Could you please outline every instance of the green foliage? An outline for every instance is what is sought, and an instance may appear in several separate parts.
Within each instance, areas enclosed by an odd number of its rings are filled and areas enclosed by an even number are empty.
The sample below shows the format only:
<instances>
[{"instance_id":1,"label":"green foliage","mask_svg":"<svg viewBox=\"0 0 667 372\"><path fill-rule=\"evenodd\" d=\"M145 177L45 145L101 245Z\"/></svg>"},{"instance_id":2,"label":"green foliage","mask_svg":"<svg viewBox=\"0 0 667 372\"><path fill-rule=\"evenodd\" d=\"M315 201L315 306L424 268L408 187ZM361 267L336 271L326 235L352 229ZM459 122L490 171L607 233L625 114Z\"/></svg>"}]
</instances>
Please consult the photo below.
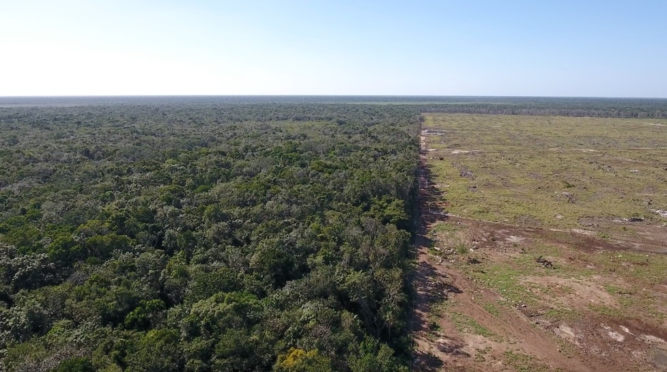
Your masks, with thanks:
<instances>
[{"instance_id":1,"label":"green foliage","mask_svg":"<svg viewBox=\"0 0 667 372\"><path fill-rule=\"evenodd\" d=\"M358 346L358 354L352 357L350 363L350 369L354 372L376 371L407 372L408 368L400 363L397 359L393 357L393 351L386 344L378 344L376 340L367 339Z\"/></svg>"},{"instance_id":2,"label":"green foliage","mask_svg":"<svg viewBox=\"0 0 667 372\"><path fill-rule=\"evenodd\" d=\"M158 299L153 300L142 300L137 308L136 308L125 317L124 323L126 327L142 330L156 327L156 319L159 315L159 314L165 310L165 306L164 302Z\"/></svg>"},{"instance_id":3,"label":"green foliage","mask_svg":"<svg viewBox=\"0 0 667 372\"><path fill-rule=\"evenodd\" d=\"M56 372L94 372L95 370L90 360L86 358L78 357L64 361L53 371Z\"/></svg>"},{"instance_id":4,"label":"green foliage","mask_svg":"<svg viewBox=\"0 0 667 372\"><path fill-rule=\"evenodd\" d=\"M297 349L291 348L287 354L279 355L275 370L278 372L328 372L333 371L330 360L324 356L319 354L318 350L312 350L307 352L301 349Z\"/></svg>"},{"instance_id":5,"label":"green foliage","mask_svg":"<svg viewBox=\"0 0 667 372\"><path fill-rule=\"evenodd\" d=\"M0 108L0 132L18 140L0 149L0 350L4 370L209 371L265 370L298 371L363 370L370 367L396 371L408 350L401 340L406 331L406 281L418 151L418 117L412 108L354 105L147 105L76 107Z\"/></svg>"},{"instance_id":6,"label":"green foliage","mask_svg":"<svg viewBox=\"0 0 667 372\"><path fill-rule=\"evenodd\" d=\"M183 359L179 344L179 336L177 330L152 330L148 332L134 343L126 357L124 358L128 371L147 372L178 371L182 370Z\"/></svg>"}]
</instances>

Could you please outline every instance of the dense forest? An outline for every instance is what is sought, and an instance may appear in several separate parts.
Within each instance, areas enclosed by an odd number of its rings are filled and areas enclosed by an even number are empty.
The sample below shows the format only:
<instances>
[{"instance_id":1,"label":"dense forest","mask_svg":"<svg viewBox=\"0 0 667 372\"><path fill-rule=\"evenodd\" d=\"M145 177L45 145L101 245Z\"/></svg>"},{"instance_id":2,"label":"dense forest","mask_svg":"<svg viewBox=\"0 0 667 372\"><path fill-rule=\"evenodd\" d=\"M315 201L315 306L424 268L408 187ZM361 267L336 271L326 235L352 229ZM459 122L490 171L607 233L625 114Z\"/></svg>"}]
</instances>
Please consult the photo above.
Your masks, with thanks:
<instances>
[{"instance_id":1,"label":"dense forest","mask_svg":"<svg viewBox=\"0 0 667 372\"><path fill-rule=\"evenodd\" d=\"M0 107L0 358L6 371L263 371L403 371L409 363L409 340L406 330L408 256L415 208L419 116L413 110L395 106L291 104L209 104L123 105L59 107Z\"/></svg>"}]
</instances>

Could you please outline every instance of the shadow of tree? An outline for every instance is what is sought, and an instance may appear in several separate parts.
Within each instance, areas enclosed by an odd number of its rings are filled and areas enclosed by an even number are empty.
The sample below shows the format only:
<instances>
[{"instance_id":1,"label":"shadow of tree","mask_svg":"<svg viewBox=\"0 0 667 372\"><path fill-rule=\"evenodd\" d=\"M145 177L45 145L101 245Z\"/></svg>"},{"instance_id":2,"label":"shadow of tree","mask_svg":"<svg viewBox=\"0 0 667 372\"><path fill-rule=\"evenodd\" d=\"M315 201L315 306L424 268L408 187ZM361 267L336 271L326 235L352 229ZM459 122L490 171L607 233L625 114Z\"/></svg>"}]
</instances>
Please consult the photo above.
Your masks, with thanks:
<instances>
[{"instance_id":1,"label":"shadow of tree","mask_svg":"<svg viewBox=\"0 0 667 372\"><path fill-rule=\"evenodd\" d=\"M448 299L449 293L462 293L460 289L445 282L446 275L443 271L428 260L418 259L411 278L413 293L413 313L411 319L411 330L415 336L418 332L429 332L430 326L428 316L431 312L434 305ZM419 205L414 251L415 257L419 257L420 252L433 246L434 242L429 235L428 227L436 221L447 221L447 212L441 208L444 200L443 193L435 186L432 166L427 163L426 159L428 152L423 145L420 151L419 184ZM413 350L413 370L426 371L434 371L442 369L443 361L433 354L418 350ZM463 353L457 348L453 350L440 350L439 344L438 349L443 352L450 353ZM441 345L447 349L447 345Z\"/></svg>"},{"instance_id":2,"label":"shadow of tree","mask_svg":"<svg viewBox=\"0 0 667 372\"><path fill-rule=\"evenodd\" d=\"M413 370L419 371L432 372L441 371L444 362L432 354L418 351L413 352Z\"/></svg>"}]
</instances>

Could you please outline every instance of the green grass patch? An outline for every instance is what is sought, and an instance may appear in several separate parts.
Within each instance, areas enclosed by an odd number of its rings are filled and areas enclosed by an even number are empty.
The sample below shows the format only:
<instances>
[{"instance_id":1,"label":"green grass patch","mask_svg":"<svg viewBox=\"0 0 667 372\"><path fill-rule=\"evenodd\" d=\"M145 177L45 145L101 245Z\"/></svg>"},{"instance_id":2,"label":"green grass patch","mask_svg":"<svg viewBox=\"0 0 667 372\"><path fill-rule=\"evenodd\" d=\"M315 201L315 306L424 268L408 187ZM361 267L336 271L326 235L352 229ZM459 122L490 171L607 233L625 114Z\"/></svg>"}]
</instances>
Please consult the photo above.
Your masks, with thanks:
<instances>
[{"instance_id":1,"label":"green grass patch","mask_svg":"<svg viewBox=\"0 0 667 372\"><path fill-rule=\"evenodd\" d=\"M591 256L594 265L600 267L601 271L632 278L633 280L638 281L645 287L661 284L664 282L667 271L667 257L662 255L650 255L645 253L628 251L618 252L607 251L596 255ZM618 290L612 287L607 290Z\"/></svg>"},{"instance_id":2,"label":"green grass patch","mask_svg":"<svg viewBox=\"0 0 667 372\"><path fill-rule=\"evenodd\" d=\"M470 333L479 335L490 338L496 338L497 335L485 327L480 324L472 318L466 315L456 312L452 312L448 314L454 323L458 331L464 333Z\"/></svg>"},{"instance_id":3,"label":"green grass patch","mask_svg":"<svg viewBox=\"0 0 667 372\"><path fill-rule=\"evenodd\" d=\"M522 353L510 351L506 351L503 355L505 360L507 364L511 366L518 372L536 372L551 371L551 369L531 356Z\"/></svg>"},{"instance_id":4,"label":"green grass patch","mask_svg":"<svg viewBox=\"0 0 667 372\"><path fill-rule=\"evenodd\" d=\"M440 221L436 223L435 223L432 229L431 233L433 234L452 233L458 231L459 231L459 227L453 224L448 223L444 221Z\"/></svg>"},{"instance_id":5,"label":"green grass patch","mask_svg":"<svg viewBox=\"0 0 667 372\"><path fill-rule=\"evenodd\" d=\"M572 321L577 320L581 318L580 312L569 309L558 308L556 309L549 309L545 311L544 316L548 319L552 321Z\"/></svg>"},{"instance_id":6,"label":"green grass patch","mask_svg":"<svg viewBox=\"0 0 667 372\"><path fill-rule=\"evenodd\" d=\"M483 305L484 308L487 312L495 317L497 317L501 314L500 313L498 309L495 305L490 303L487 303Z\"/></svg>"}]
</instances>

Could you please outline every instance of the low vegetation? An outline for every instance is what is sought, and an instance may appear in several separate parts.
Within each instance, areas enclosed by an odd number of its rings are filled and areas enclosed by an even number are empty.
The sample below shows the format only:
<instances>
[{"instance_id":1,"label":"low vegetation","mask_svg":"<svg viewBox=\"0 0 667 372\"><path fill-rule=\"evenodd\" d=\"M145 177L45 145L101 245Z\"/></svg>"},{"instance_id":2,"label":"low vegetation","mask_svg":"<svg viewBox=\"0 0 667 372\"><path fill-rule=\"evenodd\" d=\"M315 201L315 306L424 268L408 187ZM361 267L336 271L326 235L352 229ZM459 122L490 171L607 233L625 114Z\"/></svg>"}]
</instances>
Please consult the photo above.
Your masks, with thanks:
<instances>
[{"instance_id":1,"label":"low vegetation","mask_svg":"<svg viewBox=\"0 0 667 372\"><path fill-rule=\"evenodd\" d=\"M431 180L426 196L430 202L425 217L430 249L426 249L429 263L447 275L443 281L459 289L447 299L447 307L433 307L429 318L442 340L458 339L458 354L440 354L446 366L483 370L499 363L517 371L532 370L658 369L667 367L658 357L667 343L665 336L664 273L667 268L667 218L660 212L667 209L667 148L662 141L667 134L667 120L446 114L425 115L422 135L424 167ZM434 348L438 349L438 337L432 337ZM472 356L472 364L460 355Z\"/></svg>"},{"instance_id":2,"label":"low vegetation","mask_svg":"<svg viewBox=\"0 0 667 372\"><path fill-rule=\"evenodd\" d=\"M459 115L427 115L424 125L429 131L429 165L437 176L434 182L446 193L447 209L450 213L485 220L527 226L544 226L568 228L585 226L587 217L593 225L596 218L603 219L667 221L657 212L667 208L667 194L663 191L667 180L667 149L664 139L667 134L667 120L640 120L554 117Z\"/></svg>"}]
</instances>

